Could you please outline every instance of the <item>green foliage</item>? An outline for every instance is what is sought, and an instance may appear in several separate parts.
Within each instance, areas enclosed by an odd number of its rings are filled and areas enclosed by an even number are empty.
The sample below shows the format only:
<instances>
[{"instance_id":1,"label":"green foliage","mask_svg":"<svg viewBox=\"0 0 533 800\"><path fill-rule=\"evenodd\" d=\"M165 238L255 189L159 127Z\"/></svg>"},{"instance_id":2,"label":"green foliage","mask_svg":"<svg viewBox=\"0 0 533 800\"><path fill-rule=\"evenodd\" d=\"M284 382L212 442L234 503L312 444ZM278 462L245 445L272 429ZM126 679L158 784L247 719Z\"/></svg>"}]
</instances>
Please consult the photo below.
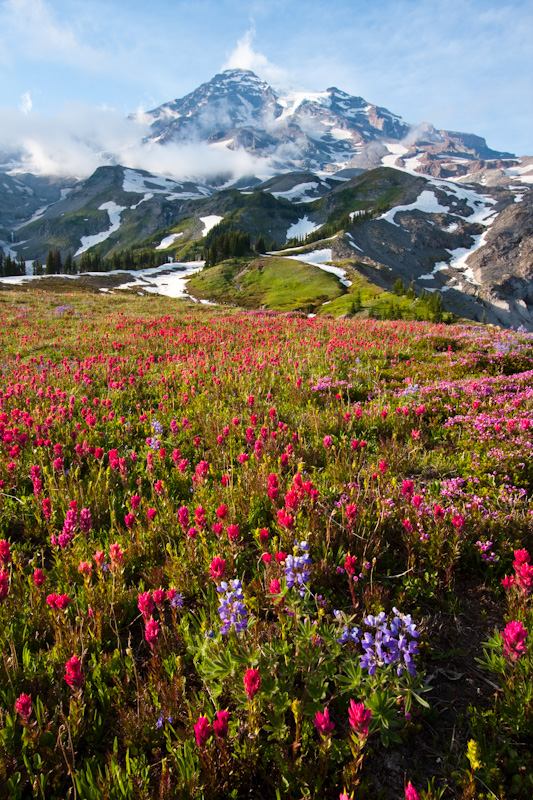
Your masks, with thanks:
<instances>
[{"instance_id":1,"label":"green foliage","mask_svg":"<svg viewBox=\"0 0 533 800\"><path fill-rule=\"evenodd\" d=\"M218 234L211 232L207 239L203 254L206 269L230 258L238 258L251 252L250 242L250 238L249 234L239 230L231 231ZM264 247L264 239L262 243Z\"/></svg>"}]
</instances>

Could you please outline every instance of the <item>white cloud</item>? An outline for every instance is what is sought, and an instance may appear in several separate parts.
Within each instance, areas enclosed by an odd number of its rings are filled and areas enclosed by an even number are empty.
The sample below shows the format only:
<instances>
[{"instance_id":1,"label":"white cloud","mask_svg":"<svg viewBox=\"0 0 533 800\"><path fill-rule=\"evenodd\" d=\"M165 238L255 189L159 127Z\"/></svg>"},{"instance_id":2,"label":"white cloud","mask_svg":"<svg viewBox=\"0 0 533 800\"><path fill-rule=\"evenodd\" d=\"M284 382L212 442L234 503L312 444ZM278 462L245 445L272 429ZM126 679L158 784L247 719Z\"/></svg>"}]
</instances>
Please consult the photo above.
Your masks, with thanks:
<instances>
[{"instance_id":1,"label":"white cloud","mask_svg":"<svg viewBox=\"0 0 533 800\"><path fill-rule=\"evenodd\" d=\"M266 178L273 173L270 159L256 158L242 149L234 150L212 147L202 142L162 145L142 141L149 133L149 126L141 116L126 119L118 110L78 104L65 107L61 114L49 118L35 111L30 114L10 109L0 109L0 151L13 153L18 163L17 172L87 177L100 166L115 164L171 176L178 179L201 179L218 175L236 179L244 175L257 174Z\"/></svg>"},{"instance_id":2,"label":"white cloud","mask_svg":"<svg viewBox=\"0 0 533 800\"><path fill-rule=\"evenodd\" d=\"M255 34L254 29L249 29L239 41L223 66L223 69L233 69L237 68L250 70L273 86L286 85L288 81L288 75L285 70L271 63L266 56L254 50L252 44Z\"/></svg>"},{"instance_id":3,"label":"white cloud","mask_svg":"<svg viewBox=\"0 0 533 800\"><path fill-rule=\"evenodd\" d=\"M85 44L73 27L59 22L56 18L49 4L42 0L5 0L3 5L2 24L4 31L4 42L8 37L11 41L10 49L14 52L25 52L31 55L32 59L39 58L48 61L61 61L66 59L79 62L95 55L94 51Z\"/></svg>"},{"instance_id":4,"label":"white cloud","mask_svg":"<svg viewBox=\"0 0 533 800\"><path fill-rule=\"evenodd\" d=\"M20 111L25 114L28 114L32 109L33 105L30 93L29 91L23 93L19 106Z\"/></svg>"}]
</instances>

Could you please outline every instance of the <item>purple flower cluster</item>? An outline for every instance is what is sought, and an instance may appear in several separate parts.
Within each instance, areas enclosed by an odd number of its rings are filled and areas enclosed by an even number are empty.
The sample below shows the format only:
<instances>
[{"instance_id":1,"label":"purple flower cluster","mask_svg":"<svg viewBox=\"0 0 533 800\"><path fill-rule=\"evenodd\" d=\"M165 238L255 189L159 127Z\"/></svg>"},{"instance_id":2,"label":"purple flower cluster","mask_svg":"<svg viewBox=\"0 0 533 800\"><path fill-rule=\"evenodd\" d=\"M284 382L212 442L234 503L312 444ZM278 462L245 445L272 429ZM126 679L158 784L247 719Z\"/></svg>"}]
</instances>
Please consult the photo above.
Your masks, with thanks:
<instances>
[{"instance_id":1,"label":"purple flower cluster","mask_svg":"<svg viewBox=\"0 0 533 800\"><path fill-rule=\"evenodd\" d=\"M393 608L394 617L388 627L386 612L381 612L376 616L370 615L364 619L364 624L375 629L375 633L365 632L361 641L364 652L360 662L361 667L367 669L370 675L374 675L377 668L397 663L397 673L400 677L406 668L410 675L416 674L413 658L417 653L417 643L413 640L418 637L418 633L410 615L405 615Z\"/></svg>"},{"instance_id":2,"label":"purple flower cluster","mask_svg":"<svg viewBox=\"0 0 533 800\"><path fill-rule=\"evenodd\" d=\"M221 632L222 635L227 635L233 627L238 634L246 629L248 621L248 612L243 601L244 599L241 582L238 580L233 580L228 583L224 580L217 587L217 592L221 595L220 600L220 604L217 610L222 623Z\"/></svg>"},{"instance_id":3,"label":"purple flower cluster","mask_svg":"<svg viewBox=\"0 0 533 800\"><path fill-rule=\"evenodd\" d=\"M344 644L349 641L354 641L355 643L359 643L361 633L361 629L354 627L350 630L349 626L345 625L343 628L343 634L337 639L337 643Z\"/></svg>"},{"instance_id":4,"label":"purple flower cluster","mask_svg":"<svg viewBox=\"0 0 533 800\"><path fill-rule=\"evenodd\" d=\"M491 549L493 542L488 540L484 542L480 540L476 541L476 545L479 549L482 559L488 563L494 563L500 560L499 558Z\"/></svg>"},{"instance_id":5,"label":"purple flower cluster","mask_svg":"<svg viewBox=\"0 0 533 800\"><path fill-rule=\"evenodd\" d=\"M308 554L309 546L307 542L303 541L299 543L296 541L294 549L295 555L289 554L285 560L285 568L286 584L289 589L296 586L301 597L305 597L306 587L310 577L310 572L307 567L313 562Z\"/></svg>"}]
</instances>

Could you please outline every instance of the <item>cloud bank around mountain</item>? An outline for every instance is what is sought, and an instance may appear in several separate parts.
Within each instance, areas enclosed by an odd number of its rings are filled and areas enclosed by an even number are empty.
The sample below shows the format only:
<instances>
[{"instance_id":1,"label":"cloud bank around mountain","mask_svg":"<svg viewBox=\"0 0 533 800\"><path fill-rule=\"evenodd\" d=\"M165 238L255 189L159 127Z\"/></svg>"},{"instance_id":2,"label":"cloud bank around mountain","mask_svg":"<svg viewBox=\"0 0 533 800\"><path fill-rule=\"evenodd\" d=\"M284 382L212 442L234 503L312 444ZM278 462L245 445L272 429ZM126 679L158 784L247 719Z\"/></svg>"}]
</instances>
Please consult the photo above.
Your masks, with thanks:
<instances>
[{"instance_id":1,"label":"cloud bank around mountain","mask_svg":"<svg viewBox=\"0 0 533 800\"><path fill-rule=\"evenodd\" d=\"M245 175L258 174L268 177L272 172L270 160L255 158L242 149L234 150L211 147L204 143L192 141L185 144L169 144L162 146L152 142L144 143L143 138L149 134L149 127L141 113L127 119L115 109L97 108L80 104L67 106L59 115L47 116L31 110L30 104L23 101L19 110L0 109L0 153L11 154L15 171L66 176L87 177L100 166L116 164L179 178L201 179L219 174L231 176L236 179Z\"/></svg>"}]
</instances>

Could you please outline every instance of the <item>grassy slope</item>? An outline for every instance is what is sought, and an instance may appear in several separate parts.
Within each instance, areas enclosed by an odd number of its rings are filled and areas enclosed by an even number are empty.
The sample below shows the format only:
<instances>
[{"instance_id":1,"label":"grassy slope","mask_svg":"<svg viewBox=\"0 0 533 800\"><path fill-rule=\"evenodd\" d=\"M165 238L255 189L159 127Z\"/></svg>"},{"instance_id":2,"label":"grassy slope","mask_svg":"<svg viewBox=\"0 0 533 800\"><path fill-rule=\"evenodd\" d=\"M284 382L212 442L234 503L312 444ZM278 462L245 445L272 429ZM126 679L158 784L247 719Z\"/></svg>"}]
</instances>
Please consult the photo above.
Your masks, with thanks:
<instances>
[{"instance_id":1,"label":"grassy slope","mask_svg":"<svg viewBox=\"0 0 533 800\"><path fill-rule=\"evenodd\" d=\"M190 280L188 286L190 293L198 297L224 303L231 302L243 307L259 308L264 307L272 310L287 311L296 310L313 311L325 301L332 300L344 294L344 289L336 277L312 265L282 258L258 258L250 262L241 259L227 261L200 273Z\"/></svg>"}]
</instances>

